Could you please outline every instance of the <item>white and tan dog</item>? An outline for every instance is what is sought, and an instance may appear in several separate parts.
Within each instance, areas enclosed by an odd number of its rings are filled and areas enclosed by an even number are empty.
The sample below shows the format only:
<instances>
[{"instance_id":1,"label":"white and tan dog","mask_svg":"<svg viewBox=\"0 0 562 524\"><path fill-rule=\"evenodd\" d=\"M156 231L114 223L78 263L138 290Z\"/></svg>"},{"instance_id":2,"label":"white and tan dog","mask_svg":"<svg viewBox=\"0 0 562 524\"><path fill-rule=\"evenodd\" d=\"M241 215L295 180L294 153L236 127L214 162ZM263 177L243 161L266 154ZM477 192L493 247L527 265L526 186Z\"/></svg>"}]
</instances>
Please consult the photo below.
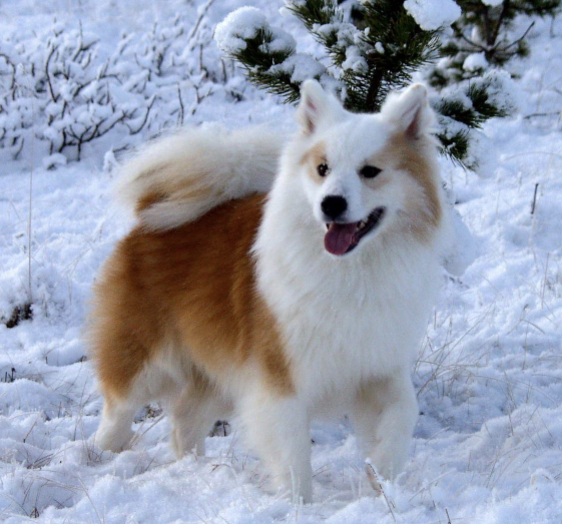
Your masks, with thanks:
<instances>
[{"instance_id":1,"label":"white and tan dog","mask_svg":"<svg viewBox=\"0 0 562 524\"><path fill-rule=\"evenodd\" d=\"M195 449L204 454L204 440L214 421L233 413L241 419L249 444L260 455L277 485L310 502L312 495L310 419L330 413L350 415L363 453L384 478L393 478L404 466L419 408L409 372L441 283L440 252L450 227L443 199L425 87L417 85L389 98L379 114L350 114L314 80L303 84L298 116L301 130L287 145L276 135L257 128L233 132L214 127L186 131L153 144L129 164L121 192L136 208L140 223L121 241L105 266L97 289L90 334L94 358L106 405L96 439L101 448L119 451L128 445L134 413L149 400L162 399L171 407L174 448L179 456Z\"/></svg>"}]
</instances>

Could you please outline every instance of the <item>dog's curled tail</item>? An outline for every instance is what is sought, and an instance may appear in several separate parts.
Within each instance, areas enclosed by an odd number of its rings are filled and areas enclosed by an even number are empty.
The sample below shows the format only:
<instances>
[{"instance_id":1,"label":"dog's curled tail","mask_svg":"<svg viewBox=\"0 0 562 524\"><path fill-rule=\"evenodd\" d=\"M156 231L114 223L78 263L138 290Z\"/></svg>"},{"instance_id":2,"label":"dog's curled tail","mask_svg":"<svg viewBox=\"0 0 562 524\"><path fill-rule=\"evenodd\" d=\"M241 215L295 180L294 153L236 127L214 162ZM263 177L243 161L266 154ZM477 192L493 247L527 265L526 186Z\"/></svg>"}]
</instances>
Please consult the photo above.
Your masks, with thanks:
<instances>
[{"instance_id":1,"label":"dog's curled tail","mask_svg":"<svg viewBox=\"0 0 562 524\"><path fill-rule=\"evenodd\" d=\"M217 124L185 129L172 135L156 140L140 152L124 165L121 178L117 186L117 199L134 208L141 225L146 229L155 231L170 229L195 220L213 208L229 200L243 197L255 193L265 193L270 189L275 175L283 140L279 135L263 127L251 127L236 131L230 131Z\"/></svg>"}]
</instances>

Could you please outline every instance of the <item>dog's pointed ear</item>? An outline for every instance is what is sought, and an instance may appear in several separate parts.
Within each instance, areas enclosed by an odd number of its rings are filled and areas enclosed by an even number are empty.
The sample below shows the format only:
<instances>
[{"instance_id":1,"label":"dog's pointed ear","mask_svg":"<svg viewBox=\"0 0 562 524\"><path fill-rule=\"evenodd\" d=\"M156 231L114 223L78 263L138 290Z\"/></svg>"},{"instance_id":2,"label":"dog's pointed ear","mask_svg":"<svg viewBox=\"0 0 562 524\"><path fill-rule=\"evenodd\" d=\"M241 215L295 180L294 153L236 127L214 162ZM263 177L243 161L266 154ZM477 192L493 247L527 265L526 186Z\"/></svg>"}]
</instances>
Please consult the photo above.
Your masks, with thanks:
<instances>
[{"instance_id":1,"label":"dog's pointed ear","mask_svg":"<svg viewBox=\"0 0 562 524\"><path fill-rule=\"evenodd\" d=\"M399 94L391 94L383 105L380 114L392 123L408 137L414 139L430 132L433 124L434 119L433 112L428 104L426 88L421 84L414 84Z\"/></svg>"},{"instance_id":2,"label":"dog's pointed ear","mask_svg":"<svg viewBox=\"0 0 562 524\"><path fill-rule=\"evenodd\" d=\"M305 134L311 134L315 132L321 122L330 116L333 110L330 97L316 80L307 80L301 84L301 98L297 113L297 120Z\"/></svg>"}]
</instances>

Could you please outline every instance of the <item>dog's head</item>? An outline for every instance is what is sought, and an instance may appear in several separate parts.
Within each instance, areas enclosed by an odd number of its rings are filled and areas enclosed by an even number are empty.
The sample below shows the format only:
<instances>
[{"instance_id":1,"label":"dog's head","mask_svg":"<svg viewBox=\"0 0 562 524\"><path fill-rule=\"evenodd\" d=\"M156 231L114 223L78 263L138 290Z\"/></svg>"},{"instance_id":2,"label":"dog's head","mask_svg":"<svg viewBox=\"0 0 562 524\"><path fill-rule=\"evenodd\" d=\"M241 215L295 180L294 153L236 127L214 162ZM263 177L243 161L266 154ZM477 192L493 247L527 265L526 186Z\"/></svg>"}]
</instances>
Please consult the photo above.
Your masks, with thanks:
<instances>
[{"instance_id":1,"label":"dog's head","mask_svg":"<svg viewBox=\"0 0 562 524\"><path fill-rule=\"evenodd\" d=\"M435 167L436 148L431 133L433 114L427 103L427 94L423 85L415 84L399 94L391 95L378 114L353 114L345 110L334 97L326 93L316 81L309 80L303 84L300 103L297 115L306 147L298 168L315 219L325 231L324 245L331 255L343 256L369 245L385 231L393 234L414 235L419 241L428 241L439 222L441 214L438 180Z\"/></svg>"}]
</instances>

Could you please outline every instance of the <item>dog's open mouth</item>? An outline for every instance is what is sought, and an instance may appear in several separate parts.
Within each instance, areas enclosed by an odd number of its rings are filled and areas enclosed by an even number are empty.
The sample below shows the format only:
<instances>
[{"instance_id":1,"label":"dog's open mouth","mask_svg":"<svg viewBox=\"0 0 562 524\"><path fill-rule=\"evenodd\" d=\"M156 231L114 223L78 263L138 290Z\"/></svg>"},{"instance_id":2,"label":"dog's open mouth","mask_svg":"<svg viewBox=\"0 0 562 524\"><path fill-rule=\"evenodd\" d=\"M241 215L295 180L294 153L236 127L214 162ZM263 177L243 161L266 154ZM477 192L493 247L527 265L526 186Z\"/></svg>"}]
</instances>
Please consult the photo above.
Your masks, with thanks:
<instances>
[{"instance_id":1,"label":"dog's open mouth","mask_svg":"<svg viewBox=\"0 0 562 524\"><path fill-rule=\"evenodd\" d=\"M326 224L327 230L324 240L325 249L331 254L340 256L348 253L355 249L363 237L379 225L385 213L385 207L377 207L364 219L358 222L346 223L340 223L332 222Z\"/></svg>"}]
</instances>

